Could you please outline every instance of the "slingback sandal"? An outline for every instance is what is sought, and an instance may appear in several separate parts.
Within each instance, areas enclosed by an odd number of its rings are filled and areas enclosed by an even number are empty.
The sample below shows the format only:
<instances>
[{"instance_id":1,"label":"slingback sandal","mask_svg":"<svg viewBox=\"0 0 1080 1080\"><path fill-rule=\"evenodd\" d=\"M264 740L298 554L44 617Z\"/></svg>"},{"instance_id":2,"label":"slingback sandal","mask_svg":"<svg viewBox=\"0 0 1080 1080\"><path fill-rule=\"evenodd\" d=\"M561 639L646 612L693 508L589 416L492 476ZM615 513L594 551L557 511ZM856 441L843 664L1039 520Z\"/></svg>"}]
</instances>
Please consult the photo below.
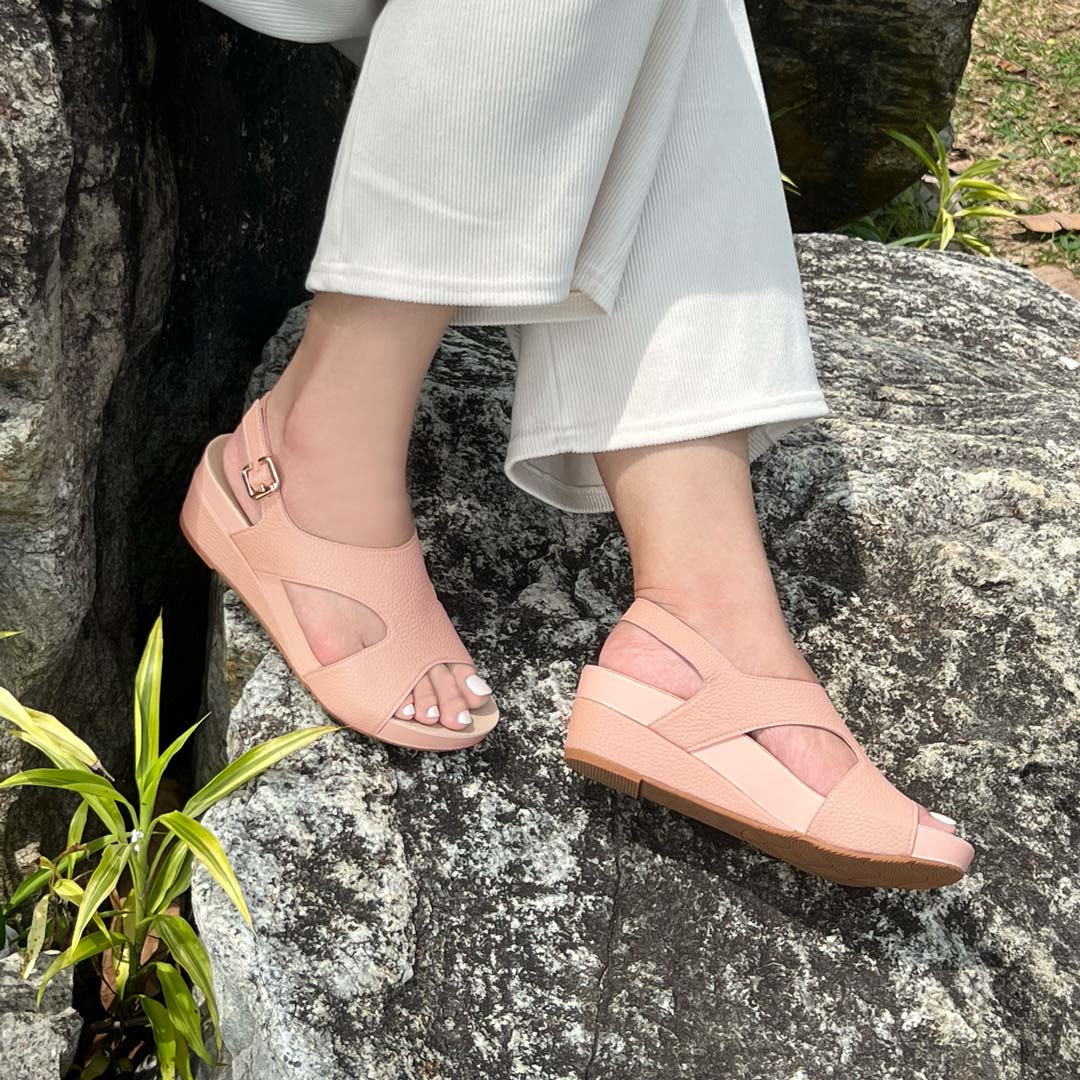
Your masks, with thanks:
<instances>
[{"instance_id":1,"label":"slingback sandal","mask_svg":"<svg viewBox=\"0 0 1080 1080\"><path fill-rule=\"evenodd\" d=\"M971 845L956 835L918 822L919 805L897 790L869 760L818 682L744 674L690 627L658 605L637 598L623 618L668 645L696 669L703 683L699 691L686 701L623 674L592 664L580 676L565 743L565 759L572 769L621 793L650 799L739 838L805 871L848 886L924 889L955 883L967 870L974 854ZM823 728L841 737L856 757L853 765L824 796L811 789L748 733L759 729L792 724Z\"/></svg>"},{"instance_id":2,"label":"slingback sandal","mask_svg":"<svg viewBox=\"0 0 1080 1080\"><path fill-rule=\"evenodd\" d=\"M180 515L181 530L200 557L225 580L259 621L294 673L330 716L347 727L395 745L437 751L466 748L480 742L496 725L499 715L493 701L471 711L472 723L459 731L394 716L422 676L437 664L472 664L430 582L418 535L393 548L370 548L337 543L302 530L290 518L281 495L286 479L269 443L264 398L258 398L246 412L241 425L247 463L241 472L248 496L261 502L262 516L253 525L240 507L226 478L223 455L230 434L212 439L195 471ZM331 664L323 665L315 658L286 592L285 581L314 586L353 598L378 614L387 628L383 639Z\"/></svg>"}]
</instances>

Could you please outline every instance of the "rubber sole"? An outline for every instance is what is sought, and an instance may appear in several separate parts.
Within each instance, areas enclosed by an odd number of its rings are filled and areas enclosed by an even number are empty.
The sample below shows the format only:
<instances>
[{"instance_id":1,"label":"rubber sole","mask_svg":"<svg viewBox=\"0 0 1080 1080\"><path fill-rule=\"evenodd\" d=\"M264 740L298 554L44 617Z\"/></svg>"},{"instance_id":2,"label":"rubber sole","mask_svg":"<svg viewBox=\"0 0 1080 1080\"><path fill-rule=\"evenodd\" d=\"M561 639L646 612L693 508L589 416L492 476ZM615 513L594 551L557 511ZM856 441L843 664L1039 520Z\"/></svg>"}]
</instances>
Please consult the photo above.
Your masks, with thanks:
<instances>
[{"instance_id":1,"label":"rubber sole","mask_svg":"<svg viewBox=\"0 0 1080 1080\"><path fill-rule=\"evenodd\" d=\"M425 725L415 721L392 717L376 733L360 730L327 710L320 701L320 706L329 718L347 729L385 743L411 749L445 752L471 748L484 739L496 725L500 717L495 701L489 701L486 705L470 711L473 718L473 730L452 731L441 725ZM181 531L190 546L208 567L217 574L242 602L263 629L287 664L287 653L261 615L258 602L247 594L222 571L216 561L195 536L197 531L211 528L210 537L219 544L229 543L227 535L208 508L200 504L199 488L206 477L198 477L198 470L209 469L205 452L185 499L179 519ZM289 664L290 670L309 694L318 702L318 697L298 672ZM208 520L214 520L214 527L209 526Z\"/></svg>"},{"instance_id":2,"label":"rubber sole","mask_svg":"<svg viewBox=\"0 0 1080 1080\"><path fill-rule=\"evenodd\" d=\"M909 857L879 856L837 848L797 833L775 830L762 824L691 797L662 783L631 771L607 757L579 747L567 747L564 756L569 767L584 777L630 797L647 799L737 838L803 871L841 885L864 888L892 888L924 890L956 883L964 872L951 865Z\"/></svg>"}]
</instances>

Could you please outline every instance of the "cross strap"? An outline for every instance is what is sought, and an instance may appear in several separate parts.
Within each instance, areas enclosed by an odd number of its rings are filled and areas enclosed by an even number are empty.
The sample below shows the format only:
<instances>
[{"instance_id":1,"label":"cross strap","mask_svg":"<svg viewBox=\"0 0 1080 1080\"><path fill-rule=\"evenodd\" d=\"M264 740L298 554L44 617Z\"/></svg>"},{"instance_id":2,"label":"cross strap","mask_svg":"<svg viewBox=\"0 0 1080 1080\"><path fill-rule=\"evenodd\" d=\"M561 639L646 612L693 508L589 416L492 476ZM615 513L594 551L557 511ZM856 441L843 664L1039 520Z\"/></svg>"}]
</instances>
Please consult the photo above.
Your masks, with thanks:
<instances>
[{"instance_id":1,"label":"cross strap","mask_svg":"<svg viewBox=\"0 0 1080 1080\"><path fill-rule=\"evenodd\" d=\"M821 685L815 681L759 676L740 671L720 652L692 628L660 606L639 597L631 606L622 619L638 626L681 655L701 675L702 687L695 695L651 725L652 730L690 752L734 736L769 727L794 724L822 728L838 735L861 758L862 751Z\"/></svg>"}]
</instances>

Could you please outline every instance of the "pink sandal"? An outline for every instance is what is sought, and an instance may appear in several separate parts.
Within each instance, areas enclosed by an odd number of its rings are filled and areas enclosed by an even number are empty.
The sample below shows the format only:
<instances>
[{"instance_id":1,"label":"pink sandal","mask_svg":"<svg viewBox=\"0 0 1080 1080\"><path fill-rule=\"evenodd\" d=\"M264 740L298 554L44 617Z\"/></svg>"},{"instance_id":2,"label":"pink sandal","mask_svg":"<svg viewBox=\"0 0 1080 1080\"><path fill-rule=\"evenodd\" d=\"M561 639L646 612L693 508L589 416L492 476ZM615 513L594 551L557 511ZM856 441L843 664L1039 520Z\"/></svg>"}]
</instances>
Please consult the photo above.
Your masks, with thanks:
<instances>
[{"instance_id":1,"label":"pink sandal","mask_svg":"<svg viewBox=\"0 0 1080 1080\"><path fill-rule=\"evenodd\" d=\"M224 472L223 456L229 433L211 440L195 472L180 517L181 529L202 560L219 573L255 615L297 677L333 718L350 728L395 745L441 751L474 746L495 727L500 714L492 701L472 712L472 724L458 732L394 716L421 677L437 664L472 664L429 580L418 535L395 548L368 548L337 543L301 530L289 517L281 493L284 481L269 445L263 397L246 411L241 424L247 460L242 476L250 497L261 501L263 513L252 525L235 499ZM388 629L380 641L334 663L322 666L313 654L287 595L285 581L315 586L353 598L379 614Z\"/></svg>"},{"instance_id":2,"label":"pink sandal","mask_svg":"<svg viewBox=\"0 0 1080 1080\"><path fill-rule=\"evenodd\" d=\"M648 798L740 838L804 871L850 886L924 889L954 883L967 871L973 856L972 846L954 834L918 823L918 805L897 790L868 759L818 682L756 676L741 672L695 631L660 606L638 598L623 617L681 654L701 675L702 689L686 701L625 675L591 664L582 672L570 719L564 755L573 770L625 794ZM857 759L824 797L802 782L747 732L790 723L823 728L843 738Z\"/></svg>"}]
</instances>

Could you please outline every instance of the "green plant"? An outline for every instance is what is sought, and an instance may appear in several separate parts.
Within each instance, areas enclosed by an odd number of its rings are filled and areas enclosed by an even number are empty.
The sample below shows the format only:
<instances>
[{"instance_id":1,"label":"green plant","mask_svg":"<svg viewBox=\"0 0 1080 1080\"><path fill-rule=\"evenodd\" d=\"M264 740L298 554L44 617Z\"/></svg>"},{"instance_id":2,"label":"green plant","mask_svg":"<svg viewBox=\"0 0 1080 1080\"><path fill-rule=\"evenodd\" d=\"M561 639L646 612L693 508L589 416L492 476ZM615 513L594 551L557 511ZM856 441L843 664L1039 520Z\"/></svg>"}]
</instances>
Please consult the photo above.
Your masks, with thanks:
<instances>
[{"instance_id":1,"label":"green plant","mask_svg":"<svg viewBox=\"0 0 1080 1080\"><path fill-rule=\"evenodd\" d=\"M938 203L934 220L928 231L900 237L888 242L898 245L916 245L923 249L935 244L941 251L954 241L985 255L992 255L989 245L961 226L973 220L987 218L1016 218L1016 212L994 203L1023 201L1023 196L1005 189L987 178L1001 167L1003 162L995 158L974 162L955 176L950 171L947 149L933 126L927 123L935 154L931 156L915 139L895 129L885 129L886 134L906 147L923 163L936 182L938 190Z\"/></svg>"},{"instance_id":2,"label":"green plant","mask_svg":"<svg viewBox=\"0 0 1080 1080\"><path fill-rule=\"evenodd\" d=\"M134 711L136 798L130 802L106 774L95 752L56 718L23 705L0 686L0 716L15 726L8 733L41 751L54 766L23 771L0 782L0 789L27 785L71 792L81 797L68 829L66 848L54 859L40 858L40 867L20 884L6 905L9 912L37 896L26 935L23 975L28 976L46 942L65 940L65 947L46 969L39 985L38 1000L49 981L65 968L96 958L110 997L108 1031L116 1033L112 1047L102 1046L82 1075L99 1076L118 1053L152 1037L163 1080L191 1076L190 1052L213 1063L202 1036L202 1011L191 990L200 990L220 1050L218 1014L207 953L176 903L189 886L193 858L200 861L250 925L251 920L235 875L218 840L197 819L215 803L292 752L337 729L332 725L301 729L270 740L243 753L188 799L182 809L157 813L159 787L168 766L197 728L201 719L161 752L159 744L159 713L163 643L160 613L147 641L135 678ZM90 812L99 820L104 833L91 840L84 839Z\"/></svg>"}]
</instances>

